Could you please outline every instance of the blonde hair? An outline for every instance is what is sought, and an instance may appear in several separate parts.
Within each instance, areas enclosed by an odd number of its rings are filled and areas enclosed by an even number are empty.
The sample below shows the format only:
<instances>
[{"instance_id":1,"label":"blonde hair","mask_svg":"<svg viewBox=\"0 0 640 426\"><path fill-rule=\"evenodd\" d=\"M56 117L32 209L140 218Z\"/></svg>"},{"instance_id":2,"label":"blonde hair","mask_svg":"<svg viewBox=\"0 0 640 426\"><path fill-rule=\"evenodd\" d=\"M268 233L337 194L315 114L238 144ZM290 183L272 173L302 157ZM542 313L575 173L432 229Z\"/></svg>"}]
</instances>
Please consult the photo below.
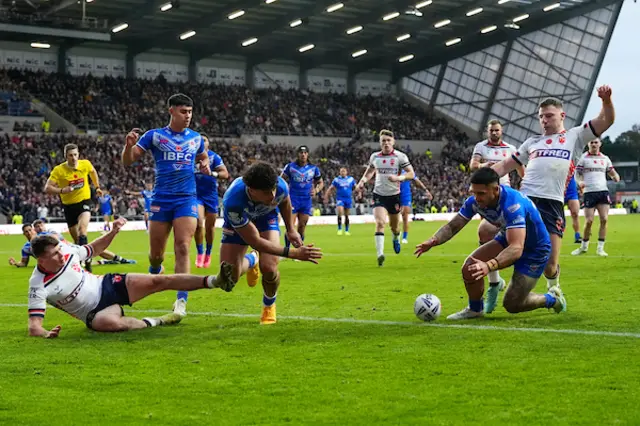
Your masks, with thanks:
<instances>
[{"instance_id":1,"label":"blonde hair","mask_svg":"<svg viewBox=\"0 0 640 426\"><path fill-rule=\"evenodd\" d=\"M386 129L382 129L379 133L380 137L384 136L388 136L392 138L394 138L394 135L392 131Z\"/></svg>"}]
</instances>

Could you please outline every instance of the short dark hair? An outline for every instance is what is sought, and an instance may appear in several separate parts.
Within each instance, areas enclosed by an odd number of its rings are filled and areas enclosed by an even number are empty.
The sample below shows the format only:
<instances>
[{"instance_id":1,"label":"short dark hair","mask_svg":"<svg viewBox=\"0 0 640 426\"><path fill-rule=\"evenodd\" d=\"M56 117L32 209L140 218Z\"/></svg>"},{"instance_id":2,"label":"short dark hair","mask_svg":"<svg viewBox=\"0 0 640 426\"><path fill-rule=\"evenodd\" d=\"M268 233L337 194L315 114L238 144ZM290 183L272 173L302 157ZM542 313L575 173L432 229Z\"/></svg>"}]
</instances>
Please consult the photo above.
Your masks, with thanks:
<instances>
[{"instance_id":1,"label":"short dark hair","mask_svg":"<svg viewBox=\"0 0 640 426\"><path fill-rule=\"evenodd\" d=\"M492 119L487 122L487 127L489 127L495 125L500 125L501 127L503 126L501 121L497 119Z\"/></svg>"},{"instance_id":2,"label":"short dark hair","mask_svg":"<svg viewBox=\"0 0 640 426\"><path fill-rule=\"evenodd\" d=\"M472 184L487 185L495 183L498 184L500 180L500 177L496 171L489 167L482 167L477 170L472 174L470 179Z\"/></svg>"},{"instance_id":3,"label":"short dark hair","mask_svg":"<svg viewBox=\"0 0 640 426\"><path fill-rule=\"evenodd\" d=\"M200 136L203 138L205 138L211 142L211 138L204 132L199 132Z\"/></svg>"},{"instance_id":4,"label":"short dark hair","mask_svg":"<svg viewBox=\"0 0 640 426\"><path fill-rule=\"evenodd\" d=\"M32 225L27 223L25 224L23 224L21 230L22 228L22 232L24 232L27 227L32 227Z\"/></svg>"},{"instance_id":5,"label":"short dark hair","mask_svg":"<svg viewBox=\"0 0 640 426\"><path fill-rule=\"evenodd\" d=\"M36 219L38 220L33 221L32 225L35 227L36 225L40 225L44 224L44 221L40 219Z\"/></svg>"},{"instance_id":6,"label":"short dark hair","mask_svg":"<svg viewBox=\"0 0 640 426\"><path fill-rule=\"evenodd\" d=\"M550 97L545 99L539 104L539 108L545 108L543 107L553 106L561 109L563 108L563 104L561 100L560 100L556 98Z\"/></svg>"},{"instance_id":7,"label":"short dark hair","mask_svg":"<svg viewBox=\"0 0 640 426\"><path fill-rule=\"evenodd\" d=\"M245 172L242 179L246 186L252 189L261 190L272 190L277 186L278 178L277 170L267 162L258 161L251 165Z\"/></svg>"},{"instance_id":8,"label":"short dark hair","mask_svg":"<svg viewBox=\"0 0 640 426\"><path fill-rule=\"evenodd\" d=\"M169 97L167 101L167 105L170 107L184 106L193 107L193 101L191 98L184 94L180 93L173 95Z\"/></svg>"},{"instance_id":9,"label":"short dark hair","mask_svg":"<svg viewBox=\"0 0 640 426\"><path fill-rule=\"evenodd\" d=\"M68 152L68 151L75 150L79 150L78 146L75 144L71 143L64 145L64 155L66 156Z\"/></svg>"},{"instance_id":10,"label":"short dark hair","mask_svg":"<svg viewBox=\"0 0 640 426\"><path fill-rule=\"evenodd\" d=\"M41 235L34 237L31 241L31 246L32 254L37 258L41 257L49 247L53 246L57 246L61 243L55 236L51 235Z\"/></svg>"}]
</instances>

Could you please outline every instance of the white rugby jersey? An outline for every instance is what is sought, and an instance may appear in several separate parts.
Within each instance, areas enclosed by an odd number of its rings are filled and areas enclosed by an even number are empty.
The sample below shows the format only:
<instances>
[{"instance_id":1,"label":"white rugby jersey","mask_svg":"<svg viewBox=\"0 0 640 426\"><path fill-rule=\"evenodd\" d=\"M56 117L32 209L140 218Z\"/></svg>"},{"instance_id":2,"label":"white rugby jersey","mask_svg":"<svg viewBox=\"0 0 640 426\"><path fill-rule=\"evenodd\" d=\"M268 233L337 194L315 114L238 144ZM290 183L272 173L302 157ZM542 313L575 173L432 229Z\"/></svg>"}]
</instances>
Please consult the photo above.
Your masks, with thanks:
<instances>
[{"instance_id":1,"label":"white rugby jersey","mask_svg":"<svg viewBox=\"0 0 640 426\"><path fill-rule=\"evenodd\" d=\"M84 322L87 316L100 302L102 287L102 277L86 272L79 263L93 256L93 251L90 245L78 246L61 244L61 249L65 259L65 264L57 273L51 273L36 266L29 281L29 300L28 304L29 316L39 316L44 317L47 303L68 313Z\"/></svg>"},{"instance_id":2,"label":"white rugby jersey","mask_svg":"<svg viewBox=\"0 0 640 426\"><path fill-rule=\"evenodd\" d=\"M608 191L607 182L607 173L615 170L609 157L601 153L594 155L588 153L583 154L576 166L576 172L582 175L585 186L584 193L591 192Z\"/></svg>"},{"instance_id":3,"label":"white rugby jersey","mask_svg":"<svg viewBox=\"0 0 640 426\"><path fill-rule=\"evenodd\" d=\"M513 158L519 163L527 166L520 190L524 195L564 202L564 194L569 181L574 174L575 168L573 158L579 157L587 143L596 137L590 122L579 127L575 127L557 134L547 136L543 135L535 136L528 139L519 147Z\"/></svg>"},{"instance_id":4,"label":"white rugby jersey","mask_svg":"<svg viewBox=\"0 0 640 426\"><path fill-rule=\"evenodd\" d=\"M472 156L479 156L483 162L490 162L497 163L510 157L517 152L516 147L510 144L501 141L500 145L493 145L486 139L475 145ZM504 185L510 186L510 179L508 174L500 178L500 183Z\"/></svg>"},{"instance_id":5,"label":"white rugby jersey","mask_svg":"<svg viewBox=\"0 0 640 426\"><path fill-rule=\"evenodd\" d=\"M400 194L400 182L392 182L387 178L391 175L400 175L402 170L411 165L407 155L397 150L392 150L391 154L384 154L380 151L375 152L370 156L369 165L375 168L376 174L374 188L373 192L378 195L385 196L391 196Z\"/></svg>"}]
</instances>

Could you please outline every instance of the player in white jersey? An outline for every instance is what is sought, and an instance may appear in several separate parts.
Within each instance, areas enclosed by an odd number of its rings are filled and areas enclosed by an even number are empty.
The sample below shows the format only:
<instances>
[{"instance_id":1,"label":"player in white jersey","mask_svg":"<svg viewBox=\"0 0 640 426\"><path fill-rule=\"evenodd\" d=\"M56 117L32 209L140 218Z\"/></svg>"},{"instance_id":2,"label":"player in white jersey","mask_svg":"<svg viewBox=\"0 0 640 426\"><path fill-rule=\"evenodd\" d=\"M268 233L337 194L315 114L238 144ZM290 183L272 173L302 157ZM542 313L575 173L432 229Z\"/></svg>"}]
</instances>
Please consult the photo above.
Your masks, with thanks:
<instances>
[{"instance_id":1,"label":"player in white jersey","mask_svg":"<svg viewBox=\"0 0 640 426\"><path fill-rule=\"evenodd\" d=\"M602 99L602 108L599 115L583 125L565 131L564 122L566 114L563 110L562 102L553 98L546 99L539 105L539 121L544 134L529 138L521 145L515 155L493 166L500 176L504 176L519 165L528 164L520 191L531 198L536 205L551 236L552 252L544 271L548 288L559 285L559 258L565 222L564 207L564 195L568 181L573 174L572 166L574 157L579 156L587 142L607 130L614 122L615 112L611 98L612 91L610 87L605 85L597 89L598 96Z\"/></svg>"},{"instance_id":2,"label":"player in white jersey","mask_svg":"<svg viewBox=\"0 0 640 426\"><path fill-rule=\"evenodd\" d=\"M517 151L516 147L503 141L502 136L503 125L498 119L492 119L487 124L487 133L488 139L481 141L475 145L470 162L470 170L473 172L483 167L490 167L511 156ZM478 226L478 234L480 247L495 238L500 229L483 218ZM504 279L501 278L498 269L487 274L490 286L488 292L502 290L506 287ZM500 178L500 185L510 186L510 178L508 174ZM517 169L520 176L524 176L524 167L520 165Z\"/></svg>"},{"instance_id":3,"label":"player in white jersey","mask_svg":"<svg viewBox=\"0 0 640 426\"><path fill-rule=\"evenodd\" d=\"M393 246L396 254L400 253L401 247L399 238L400 232L399 226L400 218L400 183L406 180L412 180L415 174L407 155L394 149L395 141L393 133L388 130L380 130L380 139L381 150L372 154L363 176L356 187L356 191L362 190L363 186L376 174L373 195L374 199L375 235L375 241L378 265L382 266L385 260L384 251L384 227L388 213L390 227L393 234ZM400 173L404 170L405 174Z\"/></svg>"},{"instance_id":4,"label":"player in white jersey","mask_svg":"<svg viewBox=\"0 0 640 426\"><path fill-rule=\"evenodd\" d=\"M572 252L572 256L588 252L589 240L594 219L595 210L598 211L600 222L599 236L596 255L607 257L604 247L607 229L608 214L611 201L607 185L607 174L616 182L621 181L609 157L600 152L601 142L597 137L589 142L589 151L583 155L577 163L576 174L578 185L584 192L584 206L585 224L584 235L581 246Z\"/></svg>"},{"instance_id":5,"label":"player in white jersey","mask_svg":"<svg viewBox=\"0 0 640 426\"><path fill-rule=\"evenodd\" d=\"M106 332L116 332L178 323L182 317L173 313L156 318L145 318L141 320L124 316L122 305L130 305L153 293L168 290L185 290L189 291L205 288L220 288L230 292L234 285L231 265L224 262L221 266L221 274L217 276L123 274L107 274L103 276L96 276L84 270L80 265L84 260L106 249L126 222L125 218L120 218L113 222L112 230L89 244L81 246L62 244L54 235L40 235L31 240L31 250L38 263L29 281L29 336L50 338L57 337L61 328L60 324L49 331L42 326L47 303L84 322L92 330Z\"/></svg>"}]
</instances>

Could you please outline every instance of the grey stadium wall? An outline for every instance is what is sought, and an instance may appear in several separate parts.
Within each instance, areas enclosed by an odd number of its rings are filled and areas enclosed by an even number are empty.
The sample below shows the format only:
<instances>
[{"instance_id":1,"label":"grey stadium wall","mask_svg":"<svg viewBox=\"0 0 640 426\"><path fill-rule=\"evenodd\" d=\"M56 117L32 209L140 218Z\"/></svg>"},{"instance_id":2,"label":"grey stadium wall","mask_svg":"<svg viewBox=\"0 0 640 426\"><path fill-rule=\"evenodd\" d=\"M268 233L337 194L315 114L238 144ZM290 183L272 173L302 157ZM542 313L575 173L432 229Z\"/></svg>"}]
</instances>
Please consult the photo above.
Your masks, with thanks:
<instances>
[{"instance_id":1,"label":"grey stadium wall","mask_svg":"<svg viewBox=\"0 0 640 426\"><path fill-rule=\"evenodd\" d=\"M401 86L404 91L424 102L453 120L481 134L488 119L497 118L505 124L504 130L505 140L518 145L532 134L537 134L540 130L537 118L537 105L543 97L552 96L560 98L565 105L567 127L575 125L583 120L584 113L592 93L612 31L620 11L621 4L614 4L539 30L520 37L467 55L413 74L402 79Z\"/></svg>"}]
</instances>

